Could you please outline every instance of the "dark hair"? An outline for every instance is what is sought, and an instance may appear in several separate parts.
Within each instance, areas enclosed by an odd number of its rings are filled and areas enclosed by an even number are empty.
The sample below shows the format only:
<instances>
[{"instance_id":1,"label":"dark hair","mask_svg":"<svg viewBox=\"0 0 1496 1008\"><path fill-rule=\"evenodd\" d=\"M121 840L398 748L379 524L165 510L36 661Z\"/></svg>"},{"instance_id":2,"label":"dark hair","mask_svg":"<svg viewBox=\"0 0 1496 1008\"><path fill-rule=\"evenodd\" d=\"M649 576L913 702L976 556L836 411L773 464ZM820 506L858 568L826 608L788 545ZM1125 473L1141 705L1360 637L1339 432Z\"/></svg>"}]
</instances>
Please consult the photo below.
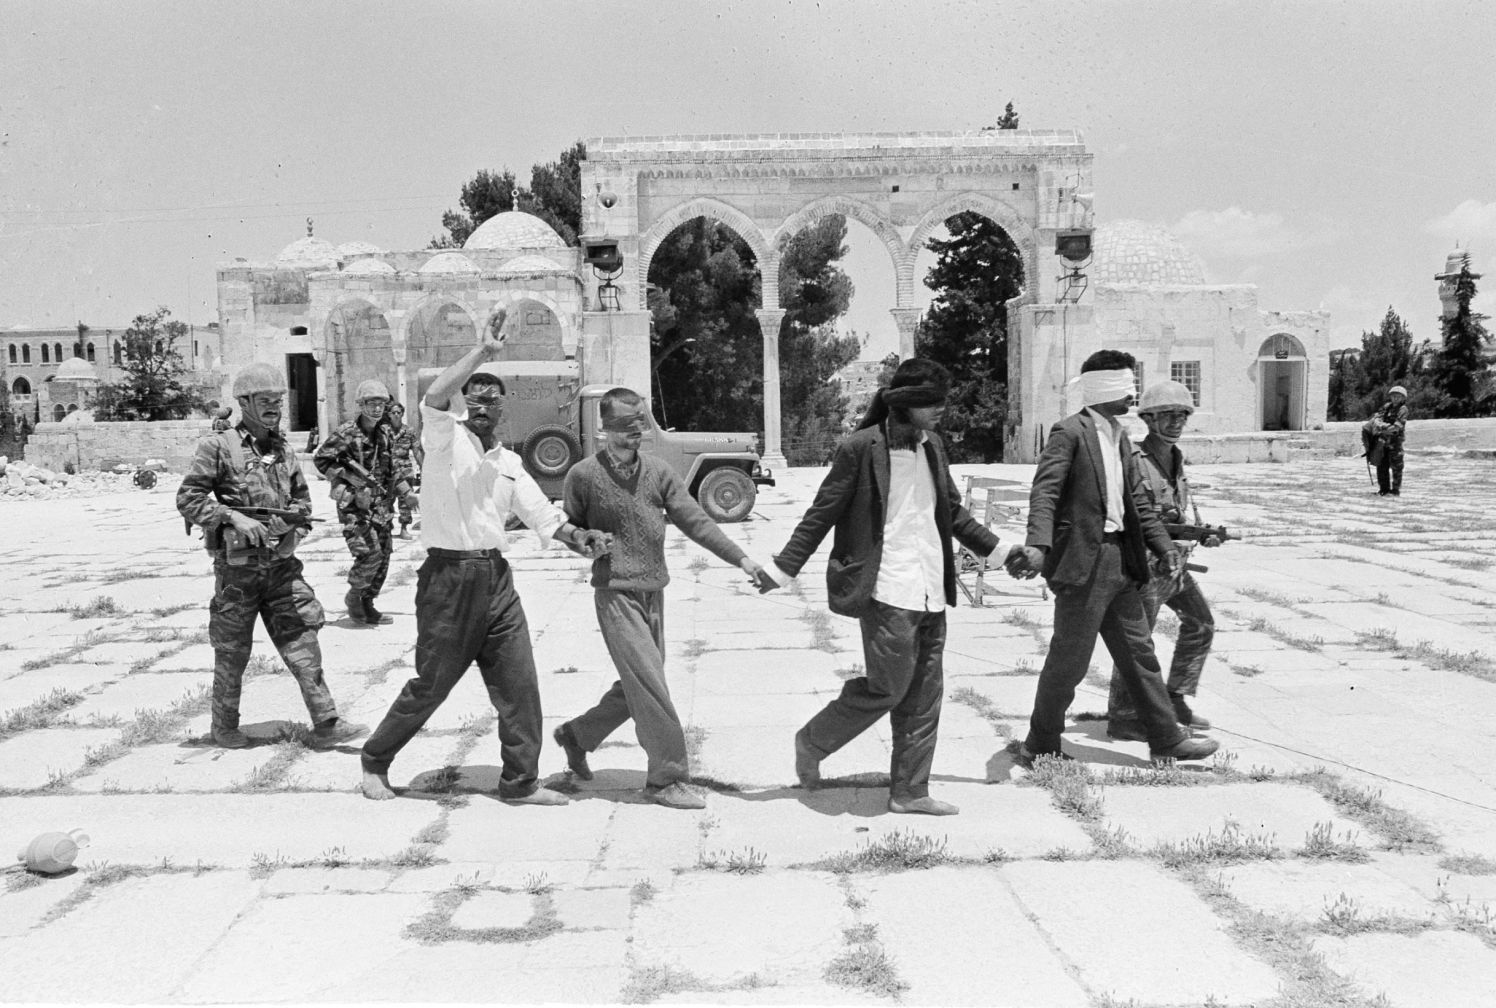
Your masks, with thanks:
<instances>
[{"instance_id":1,"label":"dark hair","mask_svg":"<svg viewBox=\"0 0 1496 1008\"><path fill-rule=\"evenodd\" d=\"M497 385L501 395L507 395L507 390L502 379L495 375L487 373L476 373L467 380L462 387L462 394L467 395L473 387L484 385Z\"/></svg>"},{"instance_id":2,"label":"dark hair","mask_svg":"<svg viewBox=\"0 0 1496 1008\"><path fill-rule=\"evenodd\" d=\"M600 409L604 418L614 417L619 411L618 406L639 406L644 400L638 393L626 387L616 387L604 393L599 399Z\"/></svg>"},{"instance_id":3,"label":"dark hair","mask_svg":"<svg viewBox=\"0 0 1496 1008\"><path fill-rule=\"evenodd\" d=\"M1136 358L1132 355L1121 350L1104 349L1094 353L1087 358L1080 368L1081 374L1101 370L1136 370Z\"/></svg>"},{"instance_id":4,"label":"dark hair","mask_svg":"<svg viewBox=\"0 0 1496 1008\"><path fill-rule=\"evenodd\" d=\"M405 411L405 407L402 403L395 401L389 404L386 411L387 413L397 411L403 414Z\"/></svg>"},{"instance_id":5,"label":"dark hair","mask_svg":"<svg viewBox=\"0 0 1496 1008\"><path fill-rule=\"evenodd\" d=\"M949 387L950 381L950 374L944 366L932 360L915 357L900 362L890 380L889 388L897 388L912 385L922 385L926 384Z\"/></svg>"}]
</instances>

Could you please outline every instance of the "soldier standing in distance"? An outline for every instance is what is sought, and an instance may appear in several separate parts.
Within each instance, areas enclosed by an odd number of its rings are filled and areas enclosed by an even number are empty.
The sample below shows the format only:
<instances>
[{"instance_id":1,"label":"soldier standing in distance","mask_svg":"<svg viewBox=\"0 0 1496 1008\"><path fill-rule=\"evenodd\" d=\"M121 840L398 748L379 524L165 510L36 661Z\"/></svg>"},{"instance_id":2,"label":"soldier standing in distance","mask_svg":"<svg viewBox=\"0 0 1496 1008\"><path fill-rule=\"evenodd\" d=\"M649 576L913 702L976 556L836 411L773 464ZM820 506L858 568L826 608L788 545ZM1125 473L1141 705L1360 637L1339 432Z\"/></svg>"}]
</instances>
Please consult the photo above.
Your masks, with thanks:
<instances>
[{"instance_id":1,"label":"soldier standing in distance","mask_svg":"<svg viewBox=\"0 0 1496 1008\"><path fill-rule=\"evenodd\" d=\"M1147 426L1150 434L1132 450L1142 479L1142 490L1162 523L1174 524L1198 523L1178 441L1194 409L1193 395L1184 384L1168 380L1149 387L1143 394L1137 413ZM1178 722L1192 729L1209 730L1211 723L1193 711L1186 697L1194 697L1213 642L1214 620L1208 603L1191 573L1182 564L1177 576L1155 572L1140 593L1150 631L1154 627L1161 607L1166 604L1178 617L1179 627L1166 686ZM1108 708L1108 736L1123 741L1148 740L1120 671L1113 667ZM1188 558L1193 542L1174 542L1183 560ZM1200 544L1206 547L1221 546L1220 538L1207 535Z\"/></svg>"},{"instance_id":2,"label":"soldier standing in distance","mask_svg":"<svg viewBox=\"0 0 1496 1008\"><path fill-rule=\"evenodd\" d=\"M389 427L397 466L403 466L414 490L419 490L419 476L424 455L418 440L409 426L404 423L405 408L400 402L391 402L386 411L385 423ZM409 529L413 519L412 501L408 495L399 500L400 539L411 540Z\"/></svg>"},{"instance_id":3,"label":"soldier standing in distance","mask_svg":"<svg viewBox=\"0 0 1496 1008\"><path fill-rule=\"evenodd\" d=\"M1404 462L1404 443L1406 424L1409 418L1406 388L1394 385L1389 391L1388 400L1371 419L1368 424L1374 437L1380 442L1381 451L1376 463L1379 495L1400 496Z\"/></svg>"},{"instance_id":4,"label":"soldier standing in distance","mask_svg":"<svg viewBox=\"0 0 1496 1008\"><path fill-rule=\"evenodd\" d=\"M337 428L313 454L314 465L331 482L331 494L353 562L348 575L349 589L344 599L350 618L376 626L391 621L373 606L386 577L393 547L391 532L395 502L411 507L415 502L408 466L402 466L396 457L389 427L381 422L391 399L386 386L375 379L360 383L356 395L360 415Z\"/></svg>"},{"instance_id":5,"label":"soldier standing in distance","mask_svg":"<svg viewBox=\"0 0 1496 1008\"><path fill-rule=\"evenodd\" d=\"M247 747L250 739L239 730L241 681L251 653L254 623L258 615L301 691L313 724L311 746L324 749L362 734L368 728L341 720L323 677L318 631L324 623L322 608L302 575L302 565L293 552L307 528L274 517L265 523L235 511L231 507L263 507L311 514L310 491L296 458L279 429L285 384L279 372L269 364L253 364L240 371L232 386L242 415L238 425L200 439L192 466L175 496L177 509L185 519L204 528L204 545L214 560L215 590L210 606L209 635L215 654L212 711L212 739L226 749ZM226 529L243 538L246 548L230 554L223 543Z\"/></svg>"}]
</instances>

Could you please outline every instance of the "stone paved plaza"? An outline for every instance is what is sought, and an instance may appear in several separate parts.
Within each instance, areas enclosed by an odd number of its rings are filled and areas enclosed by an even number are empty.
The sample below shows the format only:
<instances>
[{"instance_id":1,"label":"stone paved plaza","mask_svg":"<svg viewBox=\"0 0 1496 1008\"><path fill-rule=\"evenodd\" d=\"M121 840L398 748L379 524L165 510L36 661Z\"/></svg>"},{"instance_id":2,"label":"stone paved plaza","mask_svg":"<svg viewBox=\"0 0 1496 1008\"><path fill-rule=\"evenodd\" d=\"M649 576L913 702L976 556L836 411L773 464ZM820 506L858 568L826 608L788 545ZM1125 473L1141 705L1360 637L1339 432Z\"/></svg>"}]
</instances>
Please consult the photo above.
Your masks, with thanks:
<instances>
[{"instance_id":1,"label":"stone paved plaza","mask_svg":"<svg viewBox=\"0 0 1496 1008\"><path fill-rule=\"evenodd\" d=\"M252 748L226 752L207 743L209 563L172 508L175 478L146 493L2 504L4 590L0 602L0 849L8 856L42 831L81 828L92 836L75 872L51 879L12 870L0 879L0 1000L15 1002L646 1002L1076 1006L1492 1004L1496 987L1496 659L1490 601L1496 585L1496 462L1414 454L1401 499L1376 498L1358 459L1196 468L1205 520L1240 529L1247 539L1198 556L1219 629L1196 708L1215 722L1223 750L1211 765L1151 768L1145 745L1105 739L1103 661L1079 693L1065 747L1080 761L1027 773L1014 765L1007 743L1023 732L1052 615L1037 583L993 579L987 605L951 611L945 706L933 791L963 811L943 820L886 814L887 722L824 763L833 786L809 793L793 786L791 735L862 662L855 623L824 613L824 547L792 590L759 598L730 570L672 532L667 619L674 698L688 727L704 813L641 804L644 756L627 728L593 755L594 781L573 782L548 736L541 771L573 800L566 808L511 807L492 798L499 758L491 707L472 673L392 768L401 799L377 804L356 794L357 747L317 754L299 743L306 716L294 684L262 638L242 702ZM589 706L614 678L595 625L583 561L525 538L512 556L533 633L548 729ZM411 672L416 543L398 543L382 629L333 620L322 633L329 684L346 715L374 724ZM761 558L782 544L824 470L790 470L733 535ZM329 609L341 600L347 557L340 537L323 526L303 548L309 579ZM957 467L1026 486L1030 467Z\"/></svg>"}]
</instances>

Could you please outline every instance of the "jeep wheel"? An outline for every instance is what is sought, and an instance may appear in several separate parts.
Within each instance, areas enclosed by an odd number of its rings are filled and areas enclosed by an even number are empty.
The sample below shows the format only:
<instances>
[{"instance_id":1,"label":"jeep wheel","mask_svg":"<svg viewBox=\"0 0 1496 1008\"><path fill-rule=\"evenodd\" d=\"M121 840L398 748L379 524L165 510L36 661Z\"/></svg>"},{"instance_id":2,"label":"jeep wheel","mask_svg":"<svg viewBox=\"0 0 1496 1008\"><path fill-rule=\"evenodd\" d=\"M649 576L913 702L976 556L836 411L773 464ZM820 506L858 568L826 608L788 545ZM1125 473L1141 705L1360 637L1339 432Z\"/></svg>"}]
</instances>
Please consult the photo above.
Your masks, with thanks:
<instances>
[{"instance_id":1,"label":"jeep wheel","mask_svg":"<svg viewBox=\"0 0 1496 1008\"><path fill-rule=\"evenodd\" d=\"M582 451L576 436L569 428L557 425L545 425L537 428L529 433L523 441L520 455L525 465L537 476L555 478L563 477L582 457Z\"/></svg>"},{"instance_id":2,"label":"jeep wheel","mask_svg":"<svg viewBox=\"0 0 1496 1008\"><path fill-rule=\"evenodd\" d=\"M751 511L756 499L756 488L749 476L740 470L732 467L720 467L706 474L698 485L697 496L698 501L708 516L718 523L733 523L743 521Z\"/></svg>"}]
</instances>

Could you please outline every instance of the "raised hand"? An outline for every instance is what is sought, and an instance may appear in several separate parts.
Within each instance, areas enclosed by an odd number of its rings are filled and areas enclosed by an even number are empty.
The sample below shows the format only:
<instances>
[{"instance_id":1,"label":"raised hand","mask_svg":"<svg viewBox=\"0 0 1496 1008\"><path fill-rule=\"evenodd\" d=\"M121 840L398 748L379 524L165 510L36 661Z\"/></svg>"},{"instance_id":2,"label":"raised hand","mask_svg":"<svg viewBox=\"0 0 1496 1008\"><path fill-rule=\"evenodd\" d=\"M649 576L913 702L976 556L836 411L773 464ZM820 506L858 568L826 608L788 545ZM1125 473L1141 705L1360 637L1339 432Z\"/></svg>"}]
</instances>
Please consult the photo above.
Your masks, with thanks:
<instances>
[{"instance_id":1,"label":"raised hand","mask_svg":"<svg viewBox=\"0 0 1496 1008\"><path fill-rule=\"evenodd\" d=\"M482 335L481 345L490 359L494 359L503 348L507 338L503 330L507 317L506 309L500 309L492 317Z\"/></svg>"}]
</instances>

